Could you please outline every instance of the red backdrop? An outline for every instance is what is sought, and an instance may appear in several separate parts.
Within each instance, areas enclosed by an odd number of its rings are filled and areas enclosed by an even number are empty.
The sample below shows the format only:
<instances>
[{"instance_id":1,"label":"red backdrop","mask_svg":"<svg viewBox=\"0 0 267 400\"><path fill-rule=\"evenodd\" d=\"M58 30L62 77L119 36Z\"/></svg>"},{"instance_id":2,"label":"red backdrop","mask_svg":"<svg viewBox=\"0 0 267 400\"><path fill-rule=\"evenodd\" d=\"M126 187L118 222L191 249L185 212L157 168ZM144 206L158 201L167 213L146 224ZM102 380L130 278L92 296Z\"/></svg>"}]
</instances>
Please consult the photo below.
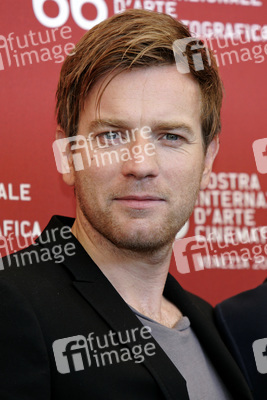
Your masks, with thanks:
<instances>
[{"instance_id":1,"label":"red backdrop","mask_svg":"<svg viewBox=\"0 0 267 400\"><path fill-rule=\"evenodd\" d=\"M258 165L255 161L252 145L254 141L266 137L266 106L267 102L266 79L267 37L267 4L257 0L183 0L171 1L119 0L12 0L2 0L0 4L0 69L1 91L0 99L1 119L1 139L0 216L0 235L8 238L13 232L20 237L12 243L15 250L23 246L30 231L37 233L44 228L53 214L75 216L75 201L73 191L63 184L61 175L57 172L52 150L55 128L54 108L56 86L63 58L84 33L96 23L126 8L146 8L167 13L186 22L199 36L206 37L214 32L222 41L210 40L219 64L225 88L225 94L222 116L221 148L214 167L214 172L210 186L202 196L190 220L186 236L193 236L198 233L206 235L214 228L222 235L231 228L234 234L240 231L248 235L250 243L241 245L251 254L254 245L261 246L261 255L266 260L259 263L235 260L230 267L215 266L199 271L192 268L190 273L182 274L177 269L173 257L170 270L186 289L193 291L214 304L238 292L257 286L267 277L266 249L266 231L260 237L258 228L266 225L266 177L267 167L263 149L258 154ZM2 237L0 244L1 256L12 249Z\"/></svg>"}]
</instances>

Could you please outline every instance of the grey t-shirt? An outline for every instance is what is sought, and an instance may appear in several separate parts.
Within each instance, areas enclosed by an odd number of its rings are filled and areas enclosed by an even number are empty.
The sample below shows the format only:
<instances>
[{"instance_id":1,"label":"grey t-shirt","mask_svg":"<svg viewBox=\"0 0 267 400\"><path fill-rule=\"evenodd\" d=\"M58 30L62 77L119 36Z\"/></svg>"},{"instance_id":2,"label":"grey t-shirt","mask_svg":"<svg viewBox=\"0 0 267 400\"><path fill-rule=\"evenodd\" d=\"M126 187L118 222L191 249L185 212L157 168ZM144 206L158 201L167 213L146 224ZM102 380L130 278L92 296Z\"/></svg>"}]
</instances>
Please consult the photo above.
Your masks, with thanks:
<instances>
[{"instance_id":1,"label":"grey t-shirt","mask_svg":"<svg viewBox=\"0 0 267 400\"><path fill-rule=\"evenodd\" d=\"M131 307L132 310L143 324L151 328L151 334L174 364L186 381L190 400L233 400L231 396L202 348L195 334L190 325L189 319L184 315L173 328L169 328L160 324L153 320L141 314Z\"/></svg>"}]
</instances>

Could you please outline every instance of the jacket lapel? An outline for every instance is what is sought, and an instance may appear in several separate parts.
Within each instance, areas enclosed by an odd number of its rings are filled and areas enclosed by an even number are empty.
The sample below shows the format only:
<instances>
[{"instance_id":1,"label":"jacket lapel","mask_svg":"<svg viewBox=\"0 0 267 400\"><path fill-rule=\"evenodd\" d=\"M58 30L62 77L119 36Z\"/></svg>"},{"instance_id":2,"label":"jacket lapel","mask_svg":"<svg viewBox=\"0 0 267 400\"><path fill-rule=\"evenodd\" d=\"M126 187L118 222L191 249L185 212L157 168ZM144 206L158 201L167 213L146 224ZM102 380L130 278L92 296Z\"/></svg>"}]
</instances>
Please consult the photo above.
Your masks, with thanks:
<instances>
[{"instance_id":1,"label":"jacket lapel","mask_svg":"<svg viewBox=\"0 0 267 400\"><path fill-rule=\"evenodd\" d=\"M110 283L104 276L95 282L74 281L74 286L88 302L101 316L112 329L114 332L121 332L130 331L139 328L138 331L142 328L142 324ZM158 383L162 391L165 395L166 399L173 399L177 400L177 394L181 395L184 400L189 399L186 387L186 383L184 379L154 339L152 337L148 340L154 343L156 349L154 355L150 357L146 357L143 365L147 368ZM130 349L137 344L141 345L143 350L147 341L140 337L134 342L130 342L126 344ZM92 269L92 264L86 266Z\"/></svg>"},{"instance_id":2,"label":"jacket lapel","mask_svg":"<svg viewBox=\"0 0 267 400\"><path fill-rule=\"evenodd\" d=\"M76 289L83 297L101 316L114 332L121 332L130 331L138 328L138 332L143 326L139 320L108 280L86 253L84 254L74 264L74 260L67 259L65 265L73 274L75 279L73 284ZM185 400L189 400L186 384L185 380L152 336L149 341L154 343L155 349L155 355L145 358L144 365L150 372L159 385L166 398L170 400L177 400L178 393ZM141 345L142 350L148 341L139 336L136 341L127 343L126 346L131 349L137 344ZM77 264L80 267L76 268ZM81 251L85 252L83 248Z\"/></svg>"}]
</instances>

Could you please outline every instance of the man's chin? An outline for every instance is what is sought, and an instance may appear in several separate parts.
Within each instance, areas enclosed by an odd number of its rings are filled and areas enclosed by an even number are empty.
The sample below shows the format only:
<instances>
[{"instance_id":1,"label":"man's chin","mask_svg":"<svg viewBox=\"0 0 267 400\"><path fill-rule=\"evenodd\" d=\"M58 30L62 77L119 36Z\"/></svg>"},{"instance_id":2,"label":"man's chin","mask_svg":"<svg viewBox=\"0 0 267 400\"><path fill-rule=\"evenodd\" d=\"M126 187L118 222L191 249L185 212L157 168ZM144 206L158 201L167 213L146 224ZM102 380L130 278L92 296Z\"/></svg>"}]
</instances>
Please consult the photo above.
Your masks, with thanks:
<instances>
[{"instance_id":1,"label":"man's chin","mask_svg":"<svg viewBox=\"0 0 267 400\"><path fill-rule=\"evenodd\" d=\"M144 232L138 232L130 234L125 233L118 236L113 236L105 237L109 240L118 248L130 251L142 253L153 253L160 250L165 247L171 247L173 242L175 238L175 234L169 236L165 234L164 236L158 235L155 234L155 230L153 233L149 234L143 231Z\"/></svg>"}]
</instances>

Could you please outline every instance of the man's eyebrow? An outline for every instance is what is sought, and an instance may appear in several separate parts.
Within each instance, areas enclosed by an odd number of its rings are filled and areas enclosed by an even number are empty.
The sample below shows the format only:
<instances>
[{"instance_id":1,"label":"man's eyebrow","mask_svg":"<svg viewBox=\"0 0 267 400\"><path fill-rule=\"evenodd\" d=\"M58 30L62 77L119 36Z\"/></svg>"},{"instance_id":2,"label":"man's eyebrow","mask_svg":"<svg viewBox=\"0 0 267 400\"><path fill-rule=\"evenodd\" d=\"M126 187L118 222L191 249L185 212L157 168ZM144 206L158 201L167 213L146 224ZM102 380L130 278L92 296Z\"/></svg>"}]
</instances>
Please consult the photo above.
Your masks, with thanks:
<instances>
[{"instance_id":1,"label":"man's eyebrow","mask_svg":"<svg viewBox=\"0 0 267 400\"><path fill-rule=\"evenodd\" d=\"M96 129L107 127L129 129L129 127L127 121L116 119L97 119L92 121L91 121L88 126L89 130L93 132Z\"/></svg>"},{"instance_id":2,"label":"man's eyebrow","mask_svg":"<svg viewBox=\"0 0 267 400\"><path fill-rule=\"evenodd\" d=\"M151 128L153 132L154 131L170 131L181 130L191 135L195 135L191 126L185 123L181 123L174 121L167 121L165 122L159 121L153 123Z\"/></svg>"},{"instance_id":3,"label":"man's eyebrow","mask_svg":"<svg viewBox=\"0 0 267 400\"><path fill-rule=\"evenodd\" d=\"M153 121L151 125L146 125L150 127L152 132L165 131L170 131L181 130L186 133L190 135L194 135L192 127L186 123L174 121ZM88 126L90 132L92 132L97 129L104 128L114 128L127 130L131 129L129 126L129 122L125 120L115 119L97 119L90 122Z\"/></svg>"}]
</instances>

